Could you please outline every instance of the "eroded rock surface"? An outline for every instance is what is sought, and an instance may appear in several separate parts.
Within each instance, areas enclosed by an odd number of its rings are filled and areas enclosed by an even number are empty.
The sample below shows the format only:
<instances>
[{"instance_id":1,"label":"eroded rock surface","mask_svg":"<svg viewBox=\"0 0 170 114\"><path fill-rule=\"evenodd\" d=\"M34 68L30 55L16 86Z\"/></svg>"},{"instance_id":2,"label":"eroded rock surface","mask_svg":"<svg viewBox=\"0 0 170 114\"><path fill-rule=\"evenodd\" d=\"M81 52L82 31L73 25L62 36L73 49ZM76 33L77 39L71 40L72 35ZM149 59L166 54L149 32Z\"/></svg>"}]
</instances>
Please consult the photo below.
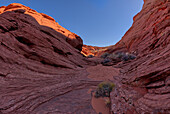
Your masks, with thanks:
<instances>
[{"instance_id":1,"label":"eroded rock surface","mask_svg":"<svg viewBox=\"0 0 170 114\"><path fill-rule=\"evenodd\" d=\"M52 113L56 114L63 113L82 113L80 112L89 113L94 113L94 110L92 109L90 96L87 92L90 86L96 82L90 82L87 78L87 73L83 65L89 64L87 60L79 53L81 52L70 45L70 44L65 41L66 36L56 31L49 27L40 25L31 15L25 14L23 10L15 10L6 12L0 15L0 81L0 113L7 114L29 114L42 113L40 114Z\"/></svg>"},{"instance_id":2,"label":"eroded rock surface","mask_svg":"<svg viewBox=\"0 0 170 114\"><path fill-rule=\"evenodd\" d=\"M122 68L121 73L120 77L116 78L117 82L121 82L124 84L117 84L118 86L116 90L112 95L112 112L122 113L128 110L132 113L144 113L142 112L149 113L170 113L170 87L169 83L170 75L170 33L170 0L145 0L143 6L142 11L137 14L134 18L134 22L132 26L120 41L115 45L114 49L109 50L113 52L122 49L127 51L137 53L137 58L130 62L119 64L119 67Z\"/></svg>"},{"instance_id":3,"label":"eroded rock surface","mask_svg":"<svg viewBox=\"0 0 170 114\"><path fill-rule=\"evenodd\" d=\"M82 50L83 42L81 38L77 35L64 28L60 25L51 17L43 13L39 13L36 11L28 7L18 3L13 3L7 6L4 6L0 7L0 13L6 12L8 11L12 11L20 9L25 10L25 14L28 14L35 18L40 25L48 26L48 27L52 28L58 32L65 36L67 36L63 38L71 45L77 49L81 51Z\"/></svg>"},{"instance_id":4,"label":"eroded rock surface","mask_svg":"<svg viewBox=\"0 0 170 114\"><path fill-rule=\"evenodd\" d=\"M95 56L99 56L105 52L109 47L110 47L112 46L105 47L101 47L93 46L83 45L81 53L86 56L92 55Z\"/></svg>"},{"instance_id":5,"label":"eroded rock surface","mask_svg":"<svg viewBox=\"0 0 170 114\"><path fill-rule=\"evenodd\" d=\"M27 7L20 4L12 4L6 7L0 7L0 20L0 71L0 113L8 114L39 113L60 113L95 113L91 105L91 95L87 92L103 80L109 80L116 84L115 90L111 94L111 111L114 113L155 113L170 113L170 63L169 65L170 57L170 14L170 0L145 0L142 11L135 16L133 25L124 36L115 46L111 46L104 48L88 46L84 46L83 52L87 55L99 55L105 52L113 53L120 52L127 52L135 54L136 58L133 60L117 63L112 66L104 66L100 65L89 67L91 65L100 64L102 60L96 57L93 58L89 58L90 62L80 54L82 44L82 40L74 34L63 28L50 17L44 14L41 14ZM112 71L106 71L116 69Z\"/></svg>"}]
</instances>

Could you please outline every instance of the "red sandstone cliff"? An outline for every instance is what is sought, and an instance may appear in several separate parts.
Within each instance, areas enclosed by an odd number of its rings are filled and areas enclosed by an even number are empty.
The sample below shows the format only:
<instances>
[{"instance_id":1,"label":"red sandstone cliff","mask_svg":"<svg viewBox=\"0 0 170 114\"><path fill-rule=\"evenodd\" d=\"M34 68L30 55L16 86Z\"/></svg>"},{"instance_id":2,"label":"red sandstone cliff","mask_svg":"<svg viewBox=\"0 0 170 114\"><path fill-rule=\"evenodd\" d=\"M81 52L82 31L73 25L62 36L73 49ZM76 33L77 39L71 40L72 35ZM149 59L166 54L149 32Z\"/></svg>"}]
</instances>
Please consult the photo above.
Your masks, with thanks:
<instances>
[{"instance_id":1,"label":"red sandstone cliff","mask_svg":"<svg viewBox=\"0 0 170 114\"><path fill-rule=\"evenodd\" d=\"M109 49L109 52L119 51L120 49L126 51L132 52L136 52L137 56L136 60L125 64L121 64L120 67L122 68L121 72L122 72L118 79L120 83L121 82L126 85L120 85L117 91L114 92L112 96L112 111L119 113L126 112L129 108L129 110L133 110L139 113L145 112L152 113L150 112L157 113L169 113L170 111L170 70L170 11L170 0L145 0L142 10L134 18L134 22L132 26L126 33L121 40L117 43L113 49ZM120 99L115 97L118 93L121 100L121 96L122 98L121 102L116 99ZM132 87L140 87L139 91L135 91ZM146 93L142 95L140 92L146 89ZM128 88L126 84L128 84Z\"/></svg>"},{"instance_id":2,"label":"red sandstone cliff","mask_svg":"<svg viewBox=\"0 0 170 114\"><path fill-rule=\"evenodd\" d=\"M24 10L17 10L5 12L0 15L0 114L19 114L52 113L80 113L83 111L86 113L95 113L90 104L90 95L86 92L90 86L94 84L94 82L89 82L86 77L87 73L84 67L89 62L79 53L81 52L73 47L65 40L66 36L60 33L49 27L41 25L36 21L36 19L29 15L24 13ZM80 102L83 102L80 109Z\"/></svg>"},{"instance_id":3,"label":"red sandstone cliff","mask_svg":"<svg viewBox=\"0 0 170 114\"><path fill-rule=\"evenodd\" d=\"M95 56L101 55L100 54L105 52L109 47L110 47L112 46L105 47L101 47L93 46L83 45L81 53L86 56L92 55Z\"/></svg>"},{"instance_id":4,"label":"red sandstone cliff","mask_svg":"<svg viewBox=\"0 0 170 114\"><path fill-rule=\"evenodd\" d=\"M94 88L101 81L110 79L109 80L116 84L115 90L111 94L111 112L118 113L156 113L170 113L170 102L169 98L170 94L170 35L170 14L170 0L145 0L142 10L134 18L134 22L131 28L126 33L122 39L114 46L106 47L109 49L97 47L84 46L83 53L97 55L104 52L115 52L126 51L136 53L137 57L135 60L125 62L121 62L116 65L103 67L100 62L92 61L88 60L80 54L82 42L75 34L70 32L59 25L54 20L54 19L44 14L41 14L27 7L20 4L12 4L6 7L0 7L0 35L0 85L0 113L7 114L11 114L50 113L90 113L94 114L95 112L91 103L91 96L88 91ZM100 64L101 65L93 66L90 65ZM74 35L71 38L69 34Z\"/></svg>"},{"instance_id":5,"label":"red sandstone cliff","mask_svg":"<svg viewBox=\"0 0 170 114\"><path fill-rule=\"evenodd\" d=\"M132 26L126 33L123 37L115 46L115 48L121 47L119 48L125 48L125 50L130 51L130 52L135 51L138 53L144 53L142 52L148 53L159 48L163 48L168 45L167 44L169 40L168 38L169 34L169 0L147 0L145 1L141 12L138 13L133 19L134 21ZM165 38L165 42L164 40Z\"/></svg>"},{"instance_id":6,"label":"red sandstone cliff","mask_svg":"<svg viewBox=\"0 0 170 114\"><path fill-rule=\"evenodd\" d=\"M28 14L34 17L39 24L42 25L47 26L52 28L58 32L64 35L65 37L66 35L65 39L70 45L71 43L71 45L79 50L83 49L82 48L83 42L81 38L77 35L64 28L60 25L51 17L43 13L39 13L36 11L28 7L18 3L13 3L7 6L4 6L0 7L0 14L7 11L12 11L18 9L22 9L26 11L25 14Z\"/></svg>"},{"instance_id":7,"label":"red sandstone cliff","mask_svg":"<svg viewBox=\"0 0 170 114\"><path fill-rule=\"evenodd\" d=\"M117 64L119 65L115 66L121 68L121 72L118 77L114 77L114 81L117 85L116 90L112 93L111 97L112 101L112 112L117 113L160 113L170 113L170 96L170 37L170 0L145 0L142 10L133 18L133 25L126 33L123 37L116 45L109 47L102 52L101 53L107 52L111 53L120 52L127 52L134 53L138 56L134 61L123 63ZM83 46L82 52L86 54L91 54L95 55L96 48L90 46Z\"/></svg>"}]
</instances>

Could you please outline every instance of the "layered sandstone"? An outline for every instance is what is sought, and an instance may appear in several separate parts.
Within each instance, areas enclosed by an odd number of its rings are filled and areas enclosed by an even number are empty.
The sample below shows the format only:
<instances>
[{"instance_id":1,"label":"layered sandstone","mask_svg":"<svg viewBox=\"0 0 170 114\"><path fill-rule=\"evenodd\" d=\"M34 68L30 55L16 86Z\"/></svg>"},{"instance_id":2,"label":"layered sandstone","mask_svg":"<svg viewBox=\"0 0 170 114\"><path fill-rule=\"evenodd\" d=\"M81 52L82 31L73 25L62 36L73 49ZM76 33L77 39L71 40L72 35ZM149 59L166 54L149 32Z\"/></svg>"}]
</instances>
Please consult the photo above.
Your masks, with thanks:
<instances>
[{"instance_id":1,"label":"layered sandstone","mask_svg":"<svg viewBox=\"0 0 170 114\"><path fill-rule=\"evenodd\" d=\"M13 11L18 9L22 9L25 10L25 14L28 14L35 18L37 22L41 25L47 26L52 28L58 32L64 35L65 37L66 35L65 39L68 43L77 49L80 50L82 49L83 42L81 38L79 37L81 36L75 35L77 34L71 32L68 30L64 28L60 25L51 17L43 13L39 13L36 11L28 7L18 3L13 3L7 6L4 6L0 7L0 13L6 12L9 11Z\"/></svg>"},{"instance_id":2,"label":"layered sandstone","mask_svg":"<svg viewBox=\"0 0 170 114\"><path fill-rule=\"evenodd\" d=\"M122 113L128 111L135 113L144 113L142 112L149 113L170 113L170 85L169 81L170 77L170 22L170 0L145 0L142 10L134 17L134 21L132 26L126 33L122 39L117 43L113 49L109 49L109 52L121 51L122 50L135 53L138 56L135 60L127 63L119 64L119 67L122 68L121 75L117 78L115 78L118 86L115 91L112 95L112 112ZM117 83L122 82L123 84Z\"/></svg>"},{"instance_id":3,"label":"layered sandstone","mask_svg":"<svg viewBox=\"0 0 170 114\"><path fill-rule=\"evenodd\" d=\"M90 96L87 92L90 86L91 86L96 82L90 82L87 78L87 73L84 67L89 62L79 53L81 52L70 45L70 44L65 41L66 36L60 33L49 27L41 25L31 16L27 14L24 14L25 10L16 10L12 11L6 12L0 15L0 81L0 114L16 114L55 113L79 113L83 112L88 113L94 113L94 110L92 109Z\"/></svg>"},{"instance_id":4,"label":"layered sandstone","mask_svg":"<svg viewBox=\"0 0 170 114\"><path fill-rule=\"evenodd\" d=\"M104 47L99 47L95 46L83 45L81 53L86 56L93 55L94 56L98 56L102 54L100 53L103 53L110 47L112 46Z\"/></svg>"},{"instance_id":5,"label":"layered sandstone","mask_svg":"<svg viewBox=\"0 0 170 114\"><path fill-rule=\"evenodd\" d=\"M114 52L125 52L134 53L137 57L136 59L124 62L120 62L113 66L101 66L100 61L101 59L92 58L90 62L80 53L82 42L75 34L63 28L51 17L38 12L20 4L12 4L6 7L0 7L0 35L0 86L0 113L10 114L50 113L90 113L94 114L95 112L91 103L91 96L89 90L95 88L100 81L107 80L112 81L116 86L114 90L111 94L111 112L116 113L156 113L170 113L170 76L170 35L170 14L170 0L145 0L142 10L134 18L134 22L131 28L126 33L122 39L115 45L104 48L88 46L84 45L82 53L86 55L99 55L105 52L113 53ZM94 66L94 62L100 65Z\"/></svg>"}]
</instances>

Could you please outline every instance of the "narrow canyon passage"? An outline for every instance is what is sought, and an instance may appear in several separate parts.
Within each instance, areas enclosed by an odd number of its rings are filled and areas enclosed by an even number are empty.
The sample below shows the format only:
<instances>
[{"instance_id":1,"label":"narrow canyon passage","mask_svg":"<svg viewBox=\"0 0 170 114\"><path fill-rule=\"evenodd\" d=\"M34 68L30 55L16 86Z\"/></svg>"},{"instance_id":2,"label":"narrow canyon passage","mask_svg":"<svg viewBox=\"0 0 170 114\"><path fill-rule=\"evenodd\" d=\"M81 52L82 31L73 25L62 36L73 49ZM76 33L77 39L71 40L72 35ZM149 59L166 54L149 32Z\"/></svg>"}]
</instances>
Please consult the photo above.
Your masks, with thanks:
<instances>
[{"instance_id":1,"label":"narrow canyon passage","mask_svg":"<svg viewBox=\"0 0 170 114\"><path fill-rule=\"evenodd\" d=\"M96 66L91 66L87 68L87 72L89 73L88 78L93 79L95 81L113 81L113 77L116 76L120 75L119 74L119 70L120 70L119 68L115 68L112 66L104 66L100 64ZM94 92L97 87L97 84L96 87L92 88L89 90L91 93L91 103L94 110L99 114L99 113L106 114L110 114L110 107L108 107L106 102L111 100L110 99L109 97L105 97L95 98L94 95L95 92Z\"/></svg>"},{"instance_id":2,"label":"narrow canyon passage","mask_svg":"<svg viewBox=\"0 0 170 114\"><path fill-rule=\"evenodd\" d=\"M88 78L93 79L99 81L104 81L113 80L113 76L118 76L119 75L119 71L120 69L119 68L115 68L112 66L104 66L100 64L96 66L91 66L87 68L87 72L89 73Z\"/></svg>"},{"instance_id":3,"label":"narrow canyon passage","mask_svg":"<svg viewBox=\"0 0 170 114\"><path fill-rule=\"evenodd\" d=\"M13 3L7 6L0 7L0 114L97 114L107 114L111 113L122 114L141 114L145 113L162 114L170 114L170 28L170 14L170 0L144 0L144 4L142 9L133 19L133 23L131 27L124 35L121 40L114 45L104 47L100 47L84 45L80 36L71 32L60 25L51 17L45 14L36 11L28 7L18 3ZM115 87L110 94L110 98L102 97L96 98L94 97L95 91L103 81L109 81L114 83ZM105 105L108 99L111 105L109 108ZM111 91L108 92L103 89L104 94L99 96L105 96ZM104 40L107 41L106 39L108 34L104 34ZM114 29L111 32L106 30L110 33L115 33ZM96 35L97 41L100 40ZM86 34L87 31L81 31Z\"/></svg>"}]
</instances>

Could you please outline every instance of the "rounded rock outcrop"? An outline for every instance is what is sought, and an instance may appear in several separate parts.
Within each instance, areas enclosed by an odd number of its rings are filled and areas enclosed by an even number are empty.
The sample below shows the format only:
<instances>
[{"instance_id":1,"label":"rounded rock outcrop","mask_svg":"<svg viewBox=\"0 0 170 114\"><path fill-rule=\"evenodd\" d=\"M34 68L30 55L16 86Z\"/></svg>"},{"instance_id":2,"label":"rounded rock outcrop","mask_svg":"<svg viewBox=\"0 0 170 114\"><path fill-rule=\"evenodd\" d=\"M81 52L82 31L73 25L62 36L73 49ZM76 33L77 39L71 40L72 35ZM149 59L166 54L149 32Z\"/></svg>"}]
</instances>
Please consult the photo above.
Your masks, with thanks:
<instances>
[{"instance_id":1,"label":"rounded rock outcrop","mask_svg":"<svg viewBox=\"0 0 170 114\"><path fill-rule=\"evenodd\" d=\"M82 50L83 42L83 40L79 37L81 36L75 35L77 34L71 32L60 25L51 17L47 15L42 13L38 13L38 12L28 7L18 3L13 3L7 6L0 7L0 13L6 12L9 11L17 11L21 13L21 10L25 10L25 14L28 14L35 18L40 25L48 26L48 27L52 28L66 37L63 38L72 46L80 51Z\"/></svg>"}]
</instances>

